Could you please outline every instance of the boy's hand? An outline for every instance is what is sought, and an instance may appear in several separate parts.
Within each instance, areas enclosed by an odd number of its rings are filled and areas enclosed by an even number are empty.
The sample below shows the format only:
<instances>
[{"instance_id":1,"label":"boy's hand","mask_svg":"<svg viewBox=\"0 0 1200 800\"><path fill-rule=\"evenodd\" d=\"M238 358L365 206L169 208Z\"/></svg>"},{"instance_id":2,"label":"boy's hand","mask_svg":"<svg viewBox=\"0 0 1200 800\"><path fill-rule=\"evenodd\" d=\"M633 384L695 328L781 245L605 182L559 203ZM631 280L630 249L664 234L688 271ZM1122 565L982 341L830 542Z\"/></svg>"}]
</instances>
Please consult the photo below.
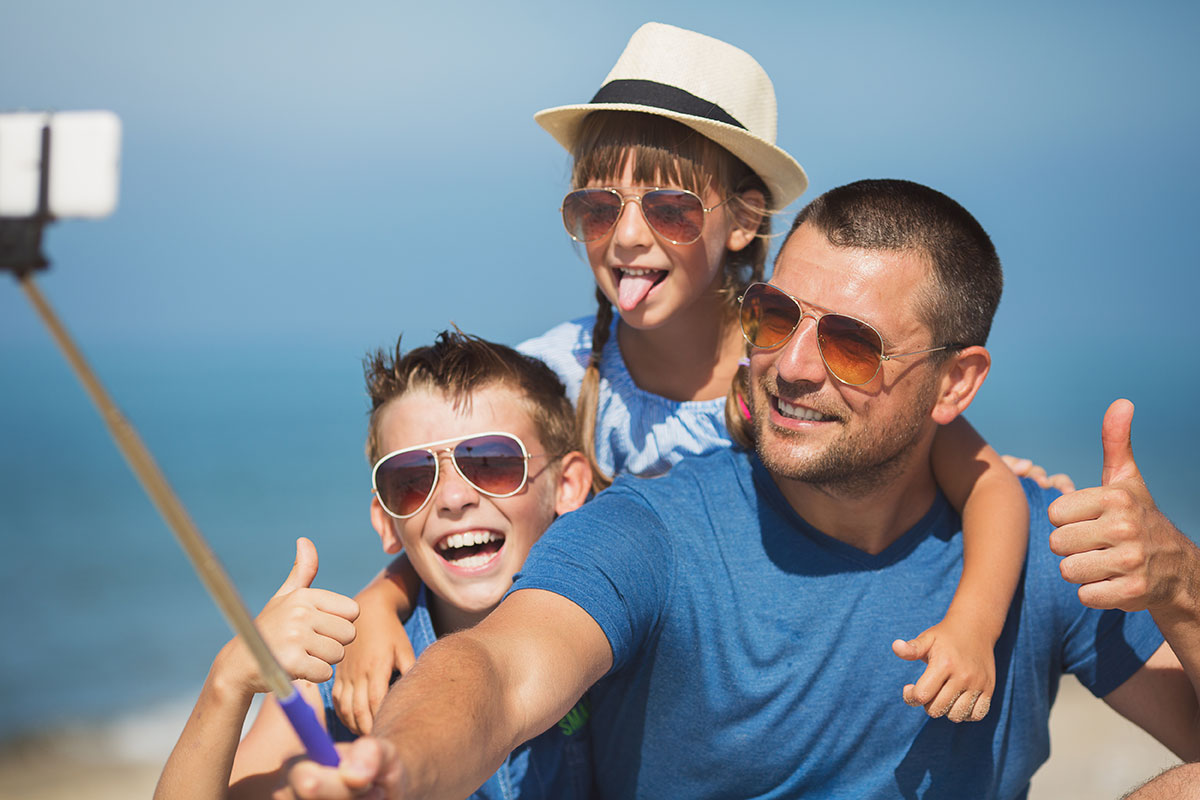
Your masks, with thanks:
<instances>
[{"instance_id":1,"label":"boy's hand","mask_svg":"<svg viewBox=\"0 0 1200 800\"><path fill-rule=\"evenodd\" d=\"M395 605L382 596L376 597L369 585L358 596L362 613L357 622L360 634L355 645L345 648L345 657L336 674L332 693L336 712L347 728L360 736L372 732L374 714L381 704L390 684L394 671L406 672L415 661L414 652L403 625L397 615Z\"/></svg>"},{"instance_id":2,"label":"boy's hand","mask_svg":"<svg viewBox=\"0 0 1200 800\"><path fill-rule=\"evenodd\" d=\"M1016 457L1009 455L1002 455L1001 458L1011 471L1019 477L1027 477L1032 479L1043 488L1057 488L1064 494L1075 491L1076 487L1072 479L1064 473L1048 475L1045 469L1035 464L1029 459Z\"/></svg>"},{"instance_id":3,"label":"boy's hand","mask_svg":"<svg viewBox=\"0 0 1200 800\"><path fill-rule=\"evenodd\" d=\"M957 629L951 622L944 620L909 641L897 639L892 644L893 652L902 659L926 661L927 667L917 682L903 687L903 699L911 706L924 706L929 716L935 718L946 716L953 722L981 721L988 713L995 684L994 651L976 636L970 635L970 631Z\"/></svg>"},{"instance_id":4,"label":"boy's hand","mask_svg":"<svg viewBox=\"0 0 1200 800\"><path fill-rule=\"evenodd\" d=\"M256 625L274 656L292 679L302 679L318 683L329 679L333 671L331 666L342 659L345 645L355 638L354 620L358 617L358 604L352 599L330 591L310 588L318 568L317 550L309 539L301 537L296 541L296 559L287 578L256 619ZM221 673L223 685L246 694L261 693L269 690L261 678L257 663L239 638L234 638L221 651L214 662L213 671Z\"/></svg>"}]
</instances>

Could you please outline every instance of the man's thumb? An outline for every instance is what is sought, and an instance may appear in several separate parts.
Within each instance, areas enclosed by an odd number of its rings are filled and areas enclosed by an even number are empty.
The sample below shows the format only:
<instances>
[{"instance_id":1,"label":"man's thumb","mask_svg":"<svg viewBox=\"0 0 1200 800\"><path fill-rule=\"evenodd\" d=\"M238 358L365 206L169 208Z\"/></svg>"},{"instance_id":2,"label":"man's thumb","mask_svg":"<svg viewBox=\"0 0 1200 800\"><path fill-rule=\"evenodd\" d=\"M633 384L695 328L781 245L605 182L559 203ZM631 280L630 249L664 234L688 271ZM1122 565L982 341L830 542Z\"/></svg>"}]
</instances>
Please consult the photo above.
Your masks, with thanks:
<instances>
[{"instance_id":1,"label":"man's thumb","mask_svg":"<svg viewBox=\"0 0 1200 800\"><path fill-rule=\"evenodd\" d=\"M1111 404L1106 412L1102 426L1103 465L1100 485L1107 485L1140 475L1133 456L1131 440L1131 429L1134 410L1133 404L1125 399L1118 399Z\"/></svg>"},{"instance_id":2,"label":"man's thumb","mask_svg":"<svg viewBox=\"0 0 1200 800\"><path fill-rule=\"evenodd\" d=\"M312 541L304 537L299 537L296 541L296 557L291 571L277 592L275 596L285 594L300 588L306 588L310 586L318 571L318 553Z\"/></svg>"}]
</instances>

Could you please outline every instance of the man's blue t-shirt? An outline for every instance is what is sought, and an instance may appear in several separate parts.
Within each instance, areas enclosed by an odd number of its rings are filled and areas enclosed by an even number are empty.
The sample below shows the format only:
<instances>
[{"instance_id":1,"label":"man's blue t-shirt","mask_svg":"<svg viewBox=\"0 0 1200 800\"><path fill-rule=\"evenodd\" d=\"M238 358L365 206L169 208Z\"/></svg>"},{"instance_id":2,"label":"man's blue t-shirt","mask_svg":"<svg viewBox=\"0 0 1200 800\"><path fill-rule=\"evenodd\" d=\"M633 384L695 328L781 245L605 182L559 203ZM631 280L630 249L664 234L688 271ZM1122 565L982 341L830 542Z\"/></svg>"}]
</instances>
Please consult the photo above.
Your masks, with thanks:
<instances>
[{"instance_id":1,"label":"man's blue t-shirt","mask_svg":"<svg viewBox=\"0 0 1200 800\"><path fill-rule=\"evenodd\" d=\"M499 768L468 800L586 800L591 794L591 774L588 740L589 729L588 718L589 701L586 696L557 725L515 749ZM418 658L437 638L427 604L428 599L426 585L421 584L413 612L404 626L415 654ZM331 679L319 685L324 706L326 726L335 741L351 741L356 737L342 722L334 709Z\"/></svg>"},{"instance_id":2,"label":"man's blue t-shirt","mask_svg":"<svg viewBox=\"0 0 1200 800\"><path fill-rule=\"evenodd\" d=\"M1030 778L1049 753L1048 715L1062 672L1073 672L1095 695L1104 696L1128 679L1163 641L1149 615L1085 609L1059 573L1056 558L1048 549L1047 493L1026 482L1032 533L1027 565L996 650L997 684L990 712L983 722L955 724L904 704L901 687L918 679L925 664L902 661L890 651L894 638L911 638L943 617L961 574L962 542L959 517L940 495L920 521L882 553L870 555L816 531L794 512L756 456L733 449L682 461L662 479L622 479L579 510L559 519L534 547L511 591L534 588L557 592L588 612L607 635L614 657L613 669L590 691L595 778L603 798L1024 798Z\"/></svg>"}]
</instances>

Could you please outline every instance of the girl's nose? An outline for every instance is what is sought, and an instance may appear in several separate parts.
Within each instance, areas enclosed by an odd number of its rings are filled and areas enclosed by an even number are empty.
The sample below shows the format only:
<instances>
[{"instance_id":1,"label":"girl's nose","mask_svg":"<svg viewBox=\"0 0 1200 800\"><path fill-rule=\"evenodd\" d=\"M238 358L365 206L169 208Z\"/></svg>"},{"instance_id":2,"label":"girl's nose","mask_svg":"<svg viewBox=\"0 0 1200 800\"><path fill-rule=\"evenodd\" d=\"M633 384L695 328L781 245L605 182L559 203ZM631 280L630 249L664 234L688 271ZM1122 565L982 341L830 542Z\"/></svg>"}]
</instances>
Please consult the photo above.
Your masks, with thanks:
<instances>
[{"instance_id":1,"label":"girl's nose","mask_svg":"<svg viewBox=\"0 0 1200 800\"><path fill-rule=\"evenodd\" d=\"M632 248L651 245L655 239L646 221L640 205L640 197L627 197L623 208L616 224L614 234L614 243L621 247Z\"/></svg>"}]
</instances>

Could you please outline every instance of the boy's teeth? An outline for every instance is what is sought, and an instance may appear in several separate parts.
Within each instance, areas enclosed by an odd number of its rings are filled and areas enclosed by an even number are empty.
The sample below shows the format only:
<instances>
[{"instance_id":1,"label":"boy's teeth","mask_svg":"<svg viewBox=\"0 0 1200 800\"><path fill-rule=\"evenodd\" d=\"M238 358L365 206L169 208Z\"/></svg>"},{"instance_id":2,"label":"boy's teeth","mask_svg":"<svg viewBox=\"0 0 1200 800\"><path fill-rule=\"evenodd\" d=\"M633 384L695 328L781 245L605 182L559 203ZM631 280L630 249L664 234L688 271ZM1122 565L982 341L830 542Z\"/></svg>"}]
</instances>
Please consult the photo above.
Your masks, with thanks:
<instances>
[{"instance_id":1,"label":"boy's teeth","mask_svg":"<svg viewBox=\"0 0 1200 800\"><path fill-rule=\"evenodd\" d=\"M502 541L503 537L498 536L489 531L475 531L451 535L440 541L437 546L439 550L444 551L488 543L495 541Z\"/></svg>"},{"instance_id":2,"label":"boy's teeth","mask_svg":"<svg viewBox=\"0 0 1200 800\"><path fill-rule=\"evenodd\" d=\"M777 406L780 412L783 416L803 421L822 421L828 418L826 416L810 409L788 403L781 398L777 398Z\"/></svg>"}]
</instances>

